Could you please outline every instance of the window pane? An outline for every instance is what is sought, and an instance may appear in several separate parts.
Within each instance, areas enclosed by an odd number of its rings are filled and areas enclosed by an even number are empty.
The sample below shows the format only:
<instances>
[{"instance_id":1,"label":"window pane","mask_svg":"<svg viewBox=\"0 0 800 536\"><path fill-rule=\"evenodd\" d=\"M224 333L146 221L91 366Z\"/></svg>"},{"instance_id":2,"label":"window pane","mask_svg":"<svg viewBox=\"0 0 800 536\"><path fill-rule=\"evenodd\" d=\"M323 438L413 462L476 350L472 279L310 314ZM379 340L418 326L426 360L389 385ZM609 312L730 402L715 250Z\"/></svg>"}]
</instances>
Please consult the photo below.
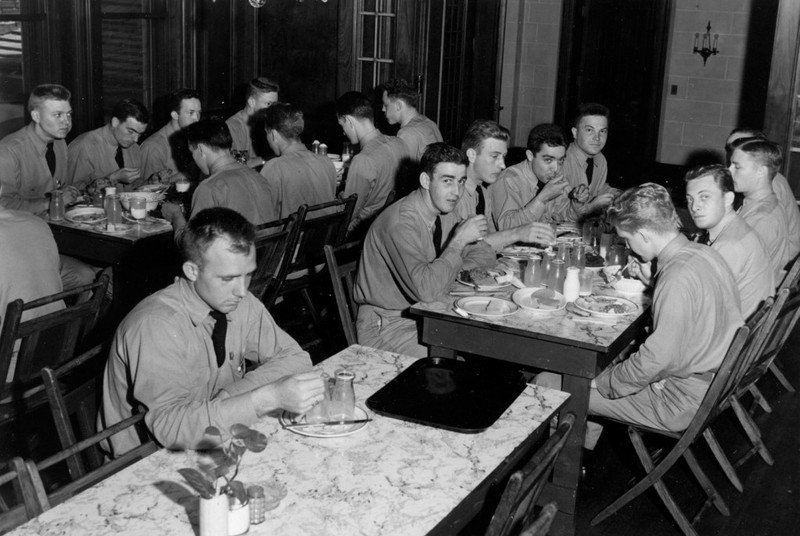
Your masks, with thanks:
<instances>
[{"instance_id":1,"label":"window pane","mask_svg":"<svg viewBox=\"0 0 800 536\"><path fill-rule=\"evenodd\" d=\"M362 36L361 41L361 48L360 55L363 57L374 57L375 49L375 16L369 15L361 16L361 32Z\"/></svg>"},{"instance_id":2,"label":"window pane","mask_svg":"<svg viewBox=\"0 0 800 536\"><path fill-rule=\"evenodd\" d=\"M22 46L22 30L21 23L17 21L0 22L0 102L6 103L11 102L20 103L25 100L23 85ZM8 14L5 5L2 14Z\"/></svg>"}]
</instances>

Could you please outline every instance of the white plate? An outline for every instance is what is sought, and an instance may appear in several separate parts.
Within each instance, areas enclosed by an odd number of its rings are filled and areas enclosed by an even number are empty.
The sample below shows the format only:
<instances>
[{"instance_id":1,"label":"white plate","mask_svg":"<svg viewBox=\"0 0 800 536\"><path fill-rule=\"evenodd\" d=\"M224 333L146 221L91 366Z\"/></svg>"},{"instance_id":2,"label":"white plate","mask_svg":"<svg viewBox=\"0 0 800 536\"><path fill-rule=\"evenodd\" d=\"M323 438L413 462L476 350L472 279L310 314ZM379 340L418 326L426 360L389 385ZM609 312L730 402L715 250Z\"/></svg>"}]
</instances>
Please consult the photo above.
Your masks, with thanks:
<instances>
[{"instance_id":1,"label":"white plate","mask_svg":"<svg viewBox=\"0 0 800 536\"><path fill-rule=\"evenodd\" d=\"M592 296L580 297L574 302L576 307L600 318L617 318L634 313L639 309L638 305L627 299L618 297L601 295L590 295ZM626 312L606 312L601 309L612 305L617 305L623 307Z\"/></svg>"},{"instance_id":2,"label":"white plate","mask_svg":"<svg viewBox=\"0 0 800 536\"><path fill-rule=\"evenodd\" d=\"M169 222L167 220L155 217L148 214L145 218L141 220L137 220L128 213L123 213L123 218L127 221L135 224L138 221L145 225L153 225L168 224Z\"/></svg>"},{"instance_id":3,"label":"white plate","mask_svg":"<svg viewBox=\"0 0 800 536\"><path fill-rule=\"evenodd\" d=\"M76 208L70 210L65 213L65 218L69 221L73 223L90 225L104 221L106 217L104 209L97 207L82 207Z\"/></svg>"},{"instance_id":4,"label":"white plate","mask_svg":"<svg viewBox=\"0 0 800 536\"><path fill-rule=\"evenodd\" d=\"M501 255L506 256L513 256L529 258L532 255L541 255L546 249L532 246L509 246L502 250Z\"/></svg>"},{"instance_id":5,"label":"white plate","mask_svg":"<svg viewBox=\"0 0 800 536\"><path fill-rule=\"evenodd\" d=\"M487 317L501 317L510 315L514 313L518 310L518 306L510 301L498 298L487 296L472 296L458 299L455 303L457 307L473 315Z\"/></svg>"},{"instance_id":6,"label":"white plate","mask_svg":"<svg viewBox=\"0 0 800 536\"><path fill-rule=\"evenodd\" d=\"M347 436L355 433L362 429L369 423L363 423L344 425L325 425L311 426L296 428L286 428L291 432L308 437L331 438ZM285 426L293 424L300 424L305 422L305 415L294 415L284 410L279 420L281 425ZM359 405L355 405L353 420L360 420L369 418L367 412Z\"/></svg>"},{"instance_id":7,"label":"white plate","mask_svg":"<svg viewBox=\"0 0 800 536\"><path fill-rule=\"evenodd\" d=\"M457 276L456 281L462 284L467 286L472 287L479 291L491 291L500 290L510 286L510 283L498 283L494 285L477 285L473 283L462 280L461 278Z\"/></svg>"},{"instance_id":8,"label":"white plate","mask_svg":"<svg viewBox=\"0 0 800 536\"><path fill-rule=\"evenodd\" d=\"M144 185L139 188L138 187L138 191L149 192L161 192L167 189L169 185L161 184L147 184L149 185Z\"/></svg>"},{"instance_id":9,"label":"white plate","mask_svg":"<svg viewBox=\"0 0 800 536\"><path fill-rule=\"evenodd\" d=\"M552 314L565 308L566 300L562 294L555 291L550 291L543 287L530 287L515 291L512 298L515 303L527 310L539 314ZM547 293L544 297L550 300L557 300L558 304L542 303L540 297L535 293Z\"/></svg>"},{"instance_id":10,"label":"white plate","mask_svg":"<svg viewBox=\"0 0 800 536\"><path fill-rule=\"evenodd\" d=\"M114 231L109 231L107 227L107 223L101 223L93 225L93 230L100 233L114 235L119 235L124 234L131 230L132 226L129 224L124 223L114 224Z\"/></svg>"}]
</instances>

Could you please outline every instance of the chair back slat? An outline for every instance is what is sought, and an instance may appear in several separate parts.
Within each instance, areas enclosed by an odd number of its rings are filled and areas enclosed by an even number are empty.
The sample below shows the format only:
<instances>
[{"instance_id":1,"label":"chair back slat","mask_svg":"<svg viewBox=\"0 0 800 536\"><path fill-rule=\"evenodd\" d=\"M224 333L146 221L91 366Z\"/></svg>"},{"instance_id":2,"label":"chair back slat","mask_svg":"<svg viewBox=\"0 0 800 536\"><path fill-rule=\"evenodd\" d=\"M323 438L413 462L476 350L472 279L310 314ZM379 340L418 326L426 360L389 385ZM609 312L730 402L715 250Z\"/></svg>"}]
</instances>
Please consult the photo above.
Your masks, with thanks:
<instances>
[{"instance_id":1,"label":"chair back slat","mask_svg":"<svg viewBox=\"0 0 800 536\"><path fill-rule=\"evenodd\" d=\"M299 239L292 260L289 272L295 272L312 267L324 261L323 247L327 245L338 246L344 242L350 220L354 211L357 195L355 194L345 199L342 199L307 207L306 217L301 229Z\"/></svg>"},{"instance_id":2,"label":"chair back slat","mask_svg":"<svg viewBox=\"0 0 800 536\"><path fill-rule=\"evenodd\" d=\"M800 254L798 254L792 262L791 267L787 273L784 277L779 287L779 291L785 288L790 288L797 287L800 283Z\"/></svg>"},{"instance_id":3,"label":"chair back slat","mask_svg":"<svg viewBox=\"0 0 800 536\"><path fill-rule=\"evenodd\" d=\"M9 303L5 320L0 333L0 377L6 379L17 346L15 369L8 383L0 382L0 400L4 399L9 392L16 401L31 387L32 382L39 384L39 373L44 366L56 367L71 358L79 344L93 329L97 321L101 305L109 280L107 275L103 275L97 282L26 303L19 299ZM87 294L91 295L89 300L27 320L22 320L23 314L70 299L79 299Z\"/></svg>"},{"instance_id":4,"label":"chair back slat","mask_svg":"<svg viewBox=\"0 0 800 536\"><path fill-rule=\"evenodd\" d=\"M291 266L291 256L296 248L302 226L306 216L306 206L301 206L296 213L285 219L265 224L257 228L255 241L257 268L251 280L249 290L263 302L268 309L272 306L279 293Z\"/></svg>"},{"instance_id":5,"label":"chair back slat","mask_svg":"<svg viewBox=\"0 0 800 536\"><path fill-rule=\"evenodd\" d=\"M495 512L490 521L486 536L506 536L519 533L521 527L529 525L535 520L534 509L538 498L552 471L556 461L568 438L575 421L574 413L569 413L561 418L557 430L526 464L521 470L516 471L511 475Z\"/></svg>"},{"instance_id":6,"label":"chair back slat","mask_svg":"<svg viewBox=\"0 0 800 536\"><path fill-rule=\"evenodd\" d=\"M22 524L40 514L38 490L24 460L20 457L14 457L8 463L9 471L0 475L0 487L12 483L15 494L22 495L18 498L23 502L0 509L0 535Z\"/></svg>"},{"instance_id":7,"label":"chair back slat","mask_svg":"<svg viewBox=\"0 0 800 536\"><path fill-rule=\"evenodd\" d=\"M349 242L335 248L329 245L324 246L326 262L331 281L338 312L348 346L358 343L357 336L356 322L358 307L353 297L354 283L354 276L357 270L361 251L361 242Z\"/></svg>"}]
</instances>

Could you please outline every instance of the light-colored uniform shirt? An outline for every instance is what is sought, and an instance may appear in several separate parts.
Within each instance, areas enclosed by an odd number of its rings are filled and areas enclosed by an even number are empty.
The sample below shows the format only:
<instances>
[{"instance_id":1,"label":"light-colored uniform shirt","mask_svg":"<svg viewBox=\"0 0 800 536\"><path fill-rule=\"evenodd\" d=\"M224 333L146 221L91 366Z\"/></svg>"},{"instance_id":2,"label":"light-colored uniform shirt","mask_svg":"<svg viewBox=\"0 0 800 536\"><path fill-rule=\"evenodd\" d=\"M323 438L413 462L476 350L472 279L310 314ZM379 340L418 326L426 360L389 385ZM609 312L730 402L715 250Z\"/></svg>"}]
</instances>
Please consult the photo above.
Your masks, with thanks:
<instances>
[{"instance_id":1,"label":"light-colored uniform shirt","mask_svg":"<svg viewBox=\"0 0 800 536\"><path fill-rule=\"evenodd\" d=\"M48 225L39 217L27 212L0 208L0 329L2 327L8 303L20 298L26 303L36 299L52 295L62 291L62 282L60 274L60 260L56 244ZM63 302L60 301L23 312L22 322L64 308ZM16 355L12 355L12 360L9 364L8 377L12 377L16 364ZM8 378L0 378L1 382Z\"/></svg>"},{"instance_id":2,"label":"light-colored uniform shirt","mask_svg":"<svg viewBox=\"0 0 800 536\"><path fill-rule=\"evenodd\" d=\"M680 234L658 254L658 268L652 306L653 330L636 352L626 359L604 370L596 379L597 389L603 397L625 404L627 396L640 404L639 411L645 411L641 406L652 408L654 420L667 430L684 430L695 414L710 382L710 373L715 372L723 360L736 331L743 323L737 287L733 275L722 257L711 248L691 242Z\"/></svg>"},{"instance_id":3,"label":"light-colored uniform shirt","mask_svg":"<svg viewBox=\"0 0 800 536\"><path fill-rule=\"evenodd\" d=\"M247 151L250 157L256 156L253 150L251 131L249 124L250 117L246 114L246 110L243 109L238 112L227 119L226 123L230 131L233 141L232 146L232 150L239 151Z\"/></svg>"},{"instance_id":4,"label":"light-colored uniform shirt","mask_svg":"<svg viewBox=\"0 0 800 536\"><path fill-rule=\"evenodd\" d=\"M403 141L396 137L383 135L380 131L376 130L361 140L361 151L352 158L347 174L344 197L348 197L355 193L358 197L353 216L348 228L350 232L372 219L376 214L382 210L391 191L396 188L396 177L402 160L408 156L406 147Z\"/></svg>"},{"instance_id":5,"label":"light-colored uniform shirt","mask_svg":"<svg viewBox=\"0 0 800 536\"><path fill-rule=\"evenodd\" d=\"M460 221L467 219L477 214L477 207L479 199L478 194L478 188L482 189L484 197L484 214L487 219L489 234L498 230L495 224L495 219L493 216L493 195L492 188L487 188L482 185L474 186L469 179L465 183L463 192L457 203L453 213Z\"/></svg>"},{"instance_id":6,"label":"light-colored uniform shirt","mask_svg":"<svg viewBox=\"0 0 800 536\"><path fill-rule=\"evenodd\" d=\"M742 206L737 213L751 226L761 239L766 249L771 261L776 280L780 281L780 275L790 259L789 255L788 226L783 212L780 208L777 198L771 190L763 193L758 193L744 198Z\"/></svg>"},{"instance_id":7,"label":"light-colored uniform shirt","mask_svg":"<svg viewBox=\"0 0 800 536\"><path fill-rule=\"evenodd\" d=\"M106 177L121 168L115 160L118 144L111 131L110 125L106 125L97 129L81 134L70 143L68 149L69 159L68 164L67 183L82 190L95 179ZM130 147L122 149L124 167L141 169L141 152L138 144L134 143Z\"/></svg>"},{"instance_id":8,"label":"light-colored uniform shirt","mask_svg":"<svg viewBox=\"0 0 800 536\"><path fill-rule=\"evenodd\" d=\"M535 198L538 192L538 179L534 173L527 159L502 171L497 180L489 189L492 193L494 208L494 213L497 229L506 230L537 221L547 222L576 221L579 216L566 192L544 203L544 211L540 217L536 218L529 203Z\"/></svg>"},{"instance_id":9,"label":"light-colored uniform shirt","mask_svg":"<svg viewBox=\"0 0 800 536\"><path fill-rule=\"evenodd\" d=\"M0 183L2 183L2 195L0 203L3 207L35 213L41 213L49 208L49 200L45 195L55 190L57 181L65 185L67 177L67 143L63 140L54 140L53 145L56 164L55 174L51 175L46 159L47 144L35 132L35 123L31 122L21 129L4 137L0 142Z\"/></svg>"},{"instance_id":10,"label":"light-colored uniform shirt","mask_svg":"<svg viewBox=\"0 0 800 536\"><path fill-rule=\"evenodd\" d=\"M733 219L723 228L711 245L725 260L731 269L739 289L741 305L744 318L747 318L755 312L762 301L775 294L775 280L774 275L767 252L761 240L754 230L738 215L734 215Z\"/></svg>"},{"instance_id":11,"label":"light-colored uniform shirt","mask_svg":"<svg viewBox=\"0 0 800 536\"><path fill-rule=\"evenodd\" d=\"M130 312L117 329L104 374L103 403L99 428L106 428L132 415L137 403L147 408L146 425L160 445L172 449L193 449L201 446L206 426L214 426L226 431L235 423L250 425L258 421L256 410L249 397L231 398L286 376L310 369L311 359L288 334L278 327L261 302L249 293L227 317L226 350L230 356L219 368L211 336L215 322L209 314L211 309L197 294L191 282L180 279L168 287L146 298ZM117 456L140 444L134 431L128 430L112 437L113 454ZM245 375L245 361L259 363L259 367Z\"/></svg>"},{"instance_id":12,"label":"light-colored uniform shirt","mask_svg":"<svg viewBox=\"0 0 800 536\"><path fill-rule=\"evenodd\" d=\"M141 174L144 179L148 179L154 174L166 169L170 170L170 176L179 170L178 165L172 154L172 149L170 143L170 136L177 131L169 121L165 126L152 134L142 143L140 148L142 165Z\"/></svg>"},{"instance_id":13,"label":"light-colored uniform shirt","mask_svg":"<svg viewBox=\"0 0 800 536\"><path fill-rule=\"evenodd\" d=\"M789 260L794 259L800 252L800 212L794 194L785 177L780 172L773 178L772 185L773 190L784 213L788 226L787 236L789 241Z\"/></svg>"},{"instance_id":14,"label":"light-colored uniform shirt","mask_svg":"<svg viewBox=\"0 0 800 536\"><path fill-rule=\"evenodd\" d=\"M292 145L277 158L272 159L266 162L261 171L261 175L279 184L279 217L284 218L295 212L301 205L306 204L310 206L335 200L336 178L336 169L328 156L315 154L299 143Z\"/></svg>"},{"instance_id":15,"label":"light-colored uniform shirt","mask_svg":"<svg viewBox=\"0 0 800 536\"><path fill-rule=\"evenodd\" d=\"M279 188L277 181L263 177L256 171L234 161L226 165L200 183L194 193L192 201L192 217L204 208L223 207L237 211L253 224L258 225L279 219Z\"/></svg>"},{"instance_id":16,"label":"light-colored uniform shirt","mask_svg":"<svg viewBox=\"0 0 800 536\"><path fill-rule=\"evenodd\" d=\"M419 114L409 121L407 125L401 127L396 135L406 144L408 155L412 160L418 162L429 144L444 141L439 129L435 122L423 115Z\"/></svg>"},{"instance_id":17,"label":"light-colored uniform shirt","mask_svg":"<svg viewBox=\"0 0 800 536\"><path fill-rule=\"evenodd\" d=\"M587 169L587 156L572 142L567 149L565 160L563 167L563 173L570 185L570 190L582 184L589 186L590 200L601 194L615 191L616 190L607 184L608 169L607 160L603 154L599 153L593 157L593 173L591 185L589 184L586 171Z\"/></svg>"}]
</instances>

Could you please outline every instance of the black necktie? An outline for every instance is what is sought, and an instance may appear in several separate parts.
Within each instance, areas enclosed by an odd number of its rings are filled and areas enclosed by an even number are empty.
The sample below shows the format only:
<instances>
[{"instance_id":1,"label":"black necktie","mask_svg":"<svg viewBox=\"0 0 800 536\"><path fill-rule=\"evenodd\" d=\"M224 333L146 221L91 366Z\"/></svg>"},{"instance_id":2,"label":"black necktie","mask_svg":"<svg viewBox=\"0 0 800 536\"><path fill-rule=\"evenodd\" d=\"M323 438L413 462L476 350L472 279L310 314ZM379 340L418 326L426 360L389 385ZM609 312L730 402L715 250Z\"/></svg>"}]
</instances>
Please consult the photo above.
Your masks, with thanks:
<instances>
[{"instance_id":1,"label":"black necktie","mask_svg":"<svg viewBox=\"0 0 800 536\"><path fill-rule=\"evenodd\" d=\"M485 200L482 186L478 186L476 191L478 195L478 200L476 208L476 215L484 215L485 211Z\"/></svg>"},{"instance_id":2,"label":"black necktie","mask_svg":"<svg viewBox=\"0 0 800 536\"><path fill-rule=\"evenodd\" d=\"M590 157L586 160L587 164L586 173L587 179L587 183L590 185L593 177L594 166L593 163L593 157Z\"/></svg>"},{"instance_id":3,"label":"black necktie","mask_svg":"<svg viewBox=\"0 0 800 536\"><path fill-rule=\"evenodd\" d=\"M227 322L226 315L218 311L212 310L209 315L216 321L211 335L215 353L217 359L218 367L221 367L225 361L225 342L227 327Z\"/></svg>"},{"instance_id":4,"label":"black necktie","mask_svg":"<svg viewBox=\"0 0 800 536\"><path fill-rule=\"evenodd\" d=\"M53 146L53 142L48 142L46 149L46 155L45 153L46 160L51 176L54 176L56 168L56 160L54 151Z\"/></svg>"},{"instance_id":5,"label":"black necktie","mask_svg":"<svg viewBox=\"0 0 800 536\"><path fill-rule=\"evenodd\" d=\"M115 160L120 169L124 168L124 160L123 155L122 148L119 144L116 149Z\"/></svg>"},{"instance_id":6,"label":"black necktie","mask_svg":"<svg viewBox=\"0 0 800 536\"><path fill-rule=\"evenodd\" d=\"M433 242L437 259L441 255L442 249L442 244L441 246L442 238L442 230L441 219L438 215L434 223L433 233Z\"/></svg>"},{"instance_id":7,"label":"black necktie","mask_svg":"<svg viewBox=\"0 0 800 536\"><path fill-rule=\"evenodd\" d=\"M710 238L709 233L707 230L703 230L697 234L696 241L698 243L705 245L710 245Z\"/></svg>"}]
</instances>

